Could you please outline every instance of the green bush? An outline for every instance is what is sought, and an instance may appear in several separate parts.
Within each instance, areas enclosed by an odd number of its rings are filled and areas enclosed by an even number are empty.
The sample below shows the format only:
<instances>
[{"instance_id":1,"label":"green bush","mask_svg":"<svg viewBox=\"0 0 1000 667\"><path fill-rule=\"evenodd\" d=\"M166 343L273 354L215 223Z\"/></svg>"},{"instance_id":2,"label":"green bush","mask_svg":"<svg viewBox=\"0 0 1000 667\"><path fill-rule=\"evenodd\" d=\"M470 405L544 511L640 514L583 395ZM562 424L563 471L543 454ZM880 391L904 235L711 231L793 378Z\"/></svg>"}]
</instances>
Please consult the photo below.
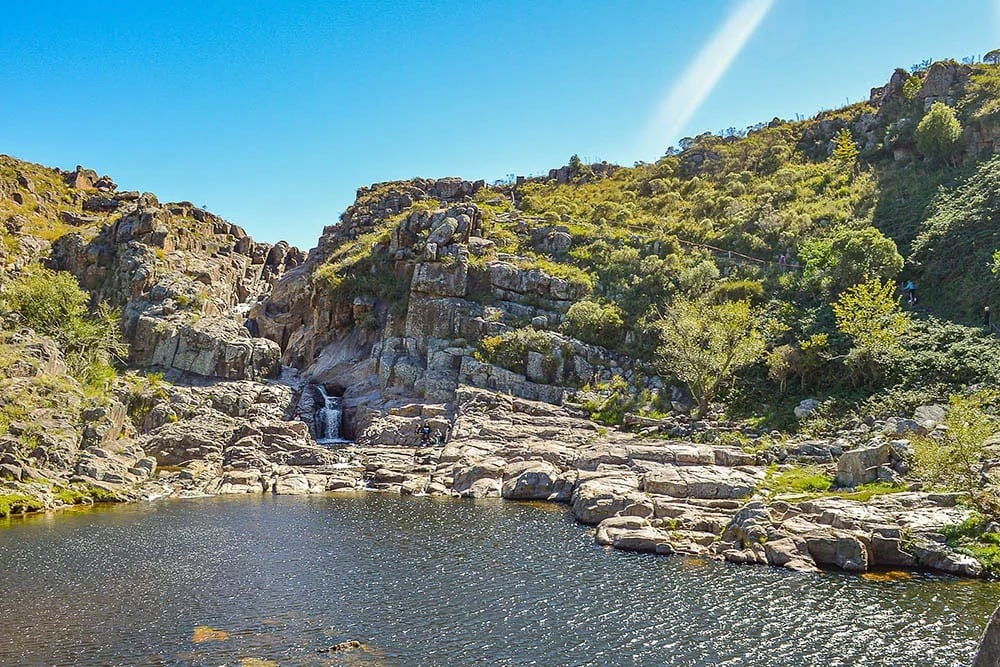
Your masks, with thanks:
<instances>
[{"instance_id":1,"label":"green bush","mask_svg":"<svg viewBox=\"0 0 1000 667\"><path fill-rule=\"evenodd\" d=\"M765 301L764 285L759 281L748 279L728 279L720 282L713 287L708 296L709 300L715 303L738 301L748 301L757 306Z\"/></svg>"},{"instance_id":2,"label":"green bush","mask_svg":"<svg viewBox=\"0 0 1000 667\"><path fill-rule=\"evenodd\" d=\"M959 154L962 148L962 127L952 108L941 102L935 102L917 126L915 136L917 147L922 154L931 159L943 162L951 161Z\"/></svg>"},{"instance_id":3,"label":"green bush","mask_svg":"<svg viewBox=\"0 0 1000 667\"><path fill-rule=\"evenodd\" d=\"M894 284L874 279L853 286L842 293L833 307L838 330L852 339L854 346L848 353L846 361L848 366L863 383L867 381L876 382L880 380L885 368L898 357L902 348L900 339L911 327L911 318L900 310Z\"/></svg>"},{"instance_id":4,"label":"green bush","mask_svg":"<svg viewBox=\"0 0 1000 667\"><path fill-rule=\"evenodd\" d=\"M478 360L496 365L509 370L522 374L526 372L528 351L533 351L549 355L553 350L553 342L547 335L530 327L506 332L500 335L483 338L475 355Z\"/></svg>"},{"instance_id":5,"label":"green bush","mask_svg":"<svg viewBox=\"0 0 1000 667\"><path fill-rule=\"evenodd\" d=\"M801 247L800 254L805 261L804 278L823 292L839 292L855 284L872 278L893 279L903 268L903 259L892 240L873 227L853 228L845 227L837 230L829 236L810 241Z\"/></svg>"},{"instance_id":6,"label":"green bush","mask_svg":"<svg viewBox=\"0 0 1000 667\"><path fill-rule=\"evenodd\" d=\"M991 412L998 400L997 392L984 390L968 396L956 395L951 398L945 422L946 430L941 433L914 439L915 474L928 484L938 488L966 493L969 501L981 514L994 519L1000 518L1000 490L984 474L990 454L989 438L1000 430L1000 423Z\"/></svg>"},{"instance_id":7,"label":"green bush","mask_svg":"<svg viewBox=\"0 0 1000 667\"><path fill-rule=\"evenodd\" d=\"M0 314L18 320L38 333L52 338L61 346L72 373L85 384L96 389L106 389L115 375L113 363L121 361L128 351L121 338L117 314L103 305L93 312L88 311L89 295L80 288L72 274L37 267L7 284L0 293Z\"/></svg>"},{"instance_id":8,"label":"green bush","mask_svg":"<svg viewBox=\"0 0 1000 667\"><path fill-rule=\"evenodd\" d=\"M636 408L638 402L632 394L626 381L619 375L615 375L609 383L599 385L594 389L602 396L598 400L587 402L584 406L590 413L591 419L600 423L610 425L621 425L626 414Z\"/></svg>"},{"instance_id":9,"label":"green bush","mask_svg":"<svg viewBox=\"0 0 1000 667\"><path fill-rule=\"evenodd\" d=\"M564 333L585 342L609 348L616 348L623 344L622 337L624 326L624 322L620 308L612 304L602 304L589 300L585 300L574 303L567 312L563 328Z\"/></svg>"}]
</instances>

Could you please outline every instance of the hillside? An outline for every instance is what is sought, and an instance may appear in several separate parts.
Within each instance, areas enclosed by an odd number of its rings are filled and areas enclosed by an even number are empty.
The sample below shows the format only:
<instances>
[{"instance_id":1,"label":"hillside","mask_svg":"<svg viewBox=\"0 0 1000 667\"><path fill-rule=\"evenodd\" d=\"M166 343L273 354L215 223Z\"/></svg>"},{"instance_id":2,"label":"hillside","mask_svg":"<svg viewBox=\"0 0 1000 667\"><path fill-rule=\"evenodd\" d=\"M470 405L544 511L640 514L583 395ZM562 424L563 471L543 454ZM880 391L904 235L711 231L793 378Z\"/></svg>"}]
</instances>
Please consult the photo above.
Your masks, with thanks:
<instances>
[{"instance_id":1,"label":"hillside","mask_svg":"<svg viewBox=\"0 0 1000 667\"><path fill-rule=\"evenodd\" d=\"M1000 65L939 63L915 73L898 70L864 102L795 122L776 120L737 132L686 139L653 164L583 164L576 156L546 176L491 184L454 178L396 181L359 188L356 200L310 251L255 242L244 230L189 202L161 202L151 193L119 192L111 179L81 167L63 172L0 155L0 514L98 500L215 493L306 493L362 488L442 495L543 499L567 503L577 520L598 526L602 543L657 552L709 553L738 562L767 563L811 571L826 563L858 572L881 565L918 566L976 575L999 563L985 517L1000 516L993 435L997 395L983 390L1000 382L1000 343L982 316L1000 297L994 273L1000 166ZM744 542L750 533L772 537L782 549ZM952 548L979 539L975 559ZM972 464L949 459L970 444ZM885 525L906 527L906 536L879 533ZM917 298L908 302L902 285L913 280ZM838 527L860 511L851 533Z\"/></svg>"},{"instance_id":2,"label":"hillside","mask_svg":"<svg viewBox=\"0 0 1000 667\"><path fill-rule=\"evenodd\" d=\"M683 388L660 357L658 321L677 296L716 304L750 298L785 330L769 342L770 368L765 355L730 386L729 410L786 428L793 424L792 407L807 396L824 400L832 416L876 416L909 411L923 402L938 401L967 384L996 381L995 340L977 329L986 306L998 304L1000 284L992 274L992 254L1000 245L992 220L997 210L992 190L1000 163L991 157L1000 132L996 106L1000 68L944 62L912 74L897 69L886 86L871 91L870 100L795 123L776 120L739 132L686 139L655 163L630 167L572 162L545 177L492 185L456 180L382 183L362 189L338 225L327 228L308 264L288 276L253 314L262 334L282 344L286 363L307 368L331 342L382 337L373 356L383 388L440 401L464 381L534 398L554 387L602 390L578 394L598 411L609 394L632 410L659 413L671 408L660 387ZM836 326L832 305L845 290L867 278L917 282L920 290L914 325L899 341L898 355L877 367L849 361L852 339ZM941 105L952 110L960 133L943 153L921 154L920 122ZM325 378L341 374L351 353L345 350ZM361 344L353 358L367 363L369 349ZM613 378L622 377L629 389L610 390ZM624 410L611 408L606 416L618 422Z\"/></svg>"}]
</instances>

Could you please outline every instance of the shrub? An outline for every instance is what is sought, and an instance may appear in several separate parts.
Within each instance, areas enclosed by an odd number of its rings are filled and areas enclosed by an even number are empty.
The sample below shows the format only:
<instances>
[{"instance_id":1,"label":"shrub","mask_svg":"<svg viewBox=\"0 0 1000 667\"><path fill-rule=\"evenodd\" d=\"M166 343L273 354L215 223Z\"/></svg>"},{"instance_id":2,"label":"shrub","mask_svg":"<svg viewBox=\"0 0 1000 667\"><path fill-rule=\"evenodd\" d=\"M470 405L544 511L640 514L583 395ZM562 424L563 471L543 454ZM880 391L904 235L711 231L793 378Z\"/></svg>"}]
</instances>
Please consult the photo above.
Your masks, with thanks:
<instances>
[{"instance_id":1,"label":"shrub","mask_svg":"<svg viewBox=\"0 0 1000 667\"><path fill-rule=\"evenodd\" d=\"M106 388L114 376L113 362L121 360L128 349L121 339L117 313L102 305L94 312L88 314L89 295L80 288L75 278L69 273L37 268L23 274L7 285L0 294L0 314L15 315L27 326L57 342L64 352L71 371L81 381L94 388Z\"/></svg>"},{"instance_id":2,"label":"shrub","mask_svg":"<svg viewBox=\"0 0 1000 667\"><path fill-rule=\"evenodd\" d=\"M551 354L553 347L552 340L543 333L532 328L527 327L507 332L500 335L483 338L480 343L480 349L474 354L478 360L496 365L509 370L524 374L526 371L528 351L533 351L545 354Z\"/></svg>"},{"instance_id":3,"label":"shrub","mask_svg":"<svg viewBox=\"0 0 1000 667\"><path fill-rule=\"evenodd\" d=\"M1000 518L1000 491L984 475L988 454L988 439L999 430L996 418L987 412L987 407L997 401L998 397L995 391L982 391L968 396L954 395L949 402L949 408L945 421L946 431L914 440L915 458L915 474L933 486L949 490L966 492L970 502L980 513L992 518Z\"/></svg>"},{"instance_id":4,"label":"shrub","mask_svg":"<svg viewBox=\"0 0 1000 667\"><path fill-rule=\"evenodd\" d=\"M729 301L749 301L754 304L761 304L765 299L763 284L759 280L741 279L732 279L719 282L709 293L709 299L716 304Z\"/></svg>"},{"instance_id":5,"label":"shrub","mask_svg":"<svg viewBox=\"0 0 1000 667\"><path fill-rule=\"evenodd\" d=\"M915 137L918 150L927 157L942 162L949 162L957 156L962 148L962 127L952 108L942 102L935 102L916 128Z\"/></svg>"},{"instance_id":6,"label":"shrub","mask_svg":"<svg viewBox=\"0 0 1000 667\"><path fill-rule=\"evenodd\" d=\"M599 400L586 403L584 407L590 411L592 420L609 425L622 425L625 415L636 407L637 401L631 392L628 383L619 375L615 375L609 383L600 385L595 389L603 396Z\"/></svg>"},{"instance_id":7,"label":"shrub","mask_svg":"<svg viewBox=\"0 0 1000 667\"><path fill-rule=\"evenodd\" d=\"M842 293L833 307L838 330L852 339L855 346L848 352L846 363L854 373L856 384L877 383L883 378L884 371L899 355L902 349L900 338L911 326L911 318L900 310L893 283L874 279L854 286Z\"/></svg>"},{"instance_id":8,"label":"shrub","mask_svg":"<svg viewBox=\"0 0 1000 667\"><path fill-rule=\"evenodd\" d=\"M585 342L611 348L616 347L622 342L621 338L624 327L624 322L620 308L612 304L601 304L593 301L585 300L574 303L567 312L563 330L566 334Z\"/></svg>"},{"instance_id":9,"label":"shrub","mask_svg":"<svg viewBox=\"0 0 1000 667\"><path fill-rule=\"evenodd\" d=\"M903 268L903 259L892 240L873 227L857 229L844 227L838 230L828 237L813 240L803 246L799 253L805 261L805 280L825 292L838 292L861 281L873 278L893 279Z\"/></svg>"}]
</instances>

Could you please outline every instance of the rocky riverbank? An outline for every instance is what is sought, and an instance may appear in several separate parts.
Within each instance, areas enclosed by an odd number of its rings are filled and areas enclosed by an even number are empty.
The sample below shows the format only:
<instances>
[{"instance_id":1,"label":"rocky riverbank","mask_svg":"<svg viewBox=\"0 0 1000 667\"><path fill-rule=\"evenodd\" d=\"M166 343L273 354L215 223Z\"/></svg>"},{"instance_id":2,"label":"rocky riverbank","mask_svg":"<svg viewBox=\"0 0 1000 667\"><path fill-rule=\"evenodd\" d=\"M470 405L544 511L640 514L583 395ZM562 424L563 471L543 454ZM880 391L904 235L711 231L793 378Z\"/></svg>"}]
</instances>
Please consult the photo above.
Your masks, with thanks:
<instances>
[{"instance_id":1,"label":"rocky riverbank","mask_svg":"<svg viewBox=\"0 0 1000 667\"><path fill-rule=\"evenodd\" d=\"M774 493L768 486L776 471L805 461L837 474L842 482L862 483L906 463L906 439L897 434L900 423L876 424L862 432L829 441L799 439L750 452L736 446L628 433L599 426L572 408L507 396L472 387L460 387L456 405L414 404L397 406L370 424L354 443L333 448L316 445L308 406L312 389L292 372L283 379L264 383L251 380L170 385L151 402L128 448L96 444L84 449L70 482L99 486L130 500L210 494L297 494L375 491L419 495L547 501L565 504L579 522L594 527L597 543L620 549L665 554L705 555L739 563L767 564L810 573L829 566L857 573L880 568L924 568L966 576L983 576L981 563L948 547L941 531L966 519L971 515L955 495L899 490L862 501L848 494L810 497ZM426 424L451 431L443 446L422 447L419 429ZM22 469L21 491L31 490L31 471ZM710 428L700 438L711 439Z\"/></svg>"}]
</instances>

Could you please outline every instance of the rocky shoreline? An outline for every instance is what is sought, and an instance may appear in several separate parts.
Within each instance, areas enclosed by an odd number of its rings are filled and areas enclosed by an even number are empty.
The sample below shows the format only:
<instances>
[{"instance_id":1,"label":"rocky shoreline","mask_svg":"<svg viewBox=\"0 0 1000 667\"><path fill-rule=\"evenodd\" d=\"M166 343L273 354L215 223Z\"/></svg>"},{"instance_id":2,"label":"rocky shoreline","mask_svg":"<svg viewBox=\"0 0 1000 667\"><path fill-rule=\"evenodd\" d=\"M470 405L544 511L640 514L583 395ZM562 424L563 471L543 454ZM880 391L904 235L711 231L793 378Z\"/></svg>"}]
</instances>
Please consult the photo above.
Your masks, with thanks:
<instances>
[{"instance_id":1,"label":"rocky shoreline","mask_svg":"<svg viewBox=\"0 0 1000 667\"><path fill-rule=\"evenodd\" d=\"M767 564L807 573L830 567L858 573L885 568L923 568L963 576L985 576L980 562L947 546L941 531L967 519L972 512L958 503L957 495L902 490L861 500L831 495L808 497L770 492L769 476L791 463L810 463L837 473L839 481L860 484L905 464L906 439L892 431L913 427L902 419L831 441L798 440L750 452L738 447L605 429L572 408L527 400L472 387L459 387L455 408L441 404L402 404L370 422L354 443L333 447L317 445L310 426L308 385L290 372L285 381L219 381L169 386L149 408L127 447L118 437L84 448L68 482L106 489L122 501L220 494L303 494L368 490L401 494L546 501L565 504L577 522L594 527L597 542L617 549L655 553L710 556L737 563ZM32 477L52 479L53 472L20 469L7 463L19 492L36 493L46 485L30 481ZM442 446L421 446L419 430L424 425L449 426L450 436Z\"/></svg>"}]
</instances>

